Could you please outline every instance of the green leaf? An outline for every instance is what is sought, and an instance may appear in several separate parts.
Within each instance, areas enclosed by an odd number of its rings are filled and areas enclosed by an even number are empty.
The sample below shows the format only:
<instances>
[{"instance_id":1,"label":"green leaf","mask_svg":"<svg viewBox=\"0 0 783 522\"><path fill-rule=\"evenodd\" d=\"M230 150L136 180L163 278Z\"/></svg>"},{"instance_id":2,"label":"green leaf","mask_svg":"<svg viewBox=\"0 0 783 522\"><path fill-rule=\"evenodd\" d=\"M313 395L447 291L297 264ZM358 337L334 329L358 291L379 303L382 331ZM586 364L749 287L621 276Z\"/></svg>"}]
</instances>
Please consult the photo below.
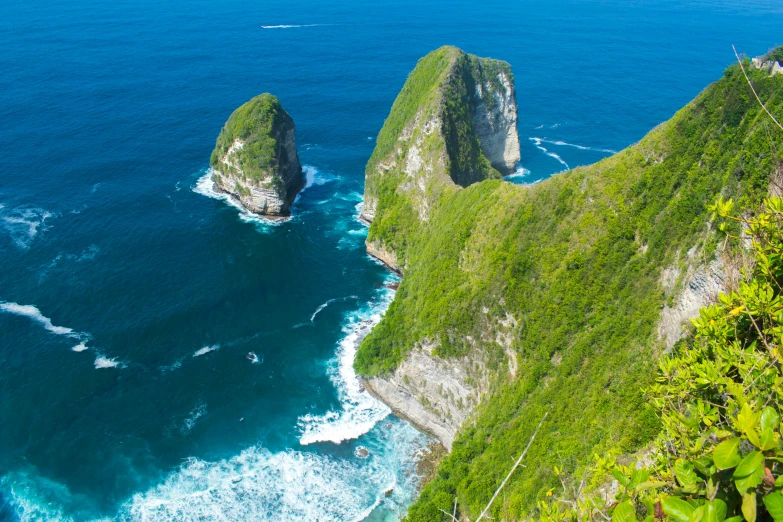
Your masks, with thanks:
<instances>
[{"instance_id":1,"label":"green leaf","mask_svg":"<svg viewBox=\"0 0 783 522\"><path fill-rule=\"evenodd\" d=\"M703 522L723 522L726 516L727 510L727 504L722 500L716 499L706 503L704 509Z\"/></svg>"},{"instance_id":2,"label":"green leaf","mask_svg":"<svg viewBox=\"0 0 783 522\"><path fill-rule=\"evenodd\" d=\"M736 420L737 428L747 435L749 431L755 430L759 423L760 415L752 409L750 405L746 403L743 406Z\"/></svg>"},{"instance_id":3,"label":"green leaf","mask_svg":"<svg viewBox=\"0 0 783 522\"><path fill-rule=\"evenodd\" d=\"M762 431L769 429L773 430L778 427L780 421L780 417L774 408L768 406L762 411L761 418L761 427Z\"/></svg>"},{"instance_id":4,"label":"green leaf","mask_svg":"<svg viewBox=\"0 0 783 522\"><path fill-rule=\"evenodd\" d=\"M698 477L695 471L692 463L683 459L678 459L674 465L674 472L677 479L682 486L692 485L697 483Z\"/></svg>"},{"instance_id":5,"label":"green leaf","mask_svg":"<svg viewBox=\"0 0 783 522\"><path fill-rule=\"evenodd\" d=\"M762 482L764 474L764 457L762 453L758 451L754 451L745 456L735 470L733 476L738 491L742 494L756 487Z\"/></svg>"},{"instance_id":6,"label":"green leaf","mask_svg":"<svg viewBox=\"0 0 783 522\"><path fill-rule=\"evenodd\" d=\"M647 481L639 484L635 487L635 492L641 492L652 489L655 489L666 485L666 482L658 481Z\"/></svg>"},{"instance_id":7,"label":"green leaf","mask_svg":"<svg viewBox=\"0 0 783 522\"><path fill-rule=\"evenodd\" d=\"M665 514L673 519L677 522L688 522L694 511L694 507L686 501L676 497L663 497L661 500L662 507Z\"/></svg>"},{"instance_id":8,"label":"green leaf","mask_svg":"<svg viewBox=\"0 0 783 522\"><path fill-rule=\"evenodd\" d=\"M696 508L691 515L690 519L689 517L689 522L703 522L705 511L705 506L703 505Z\"/></svg>"},{"instance_id":9,"label":"green leaf","mask_svg":"<svg viewBox=\"0 0 783 522\"><path fill-rule=\"evenodd\" d=\"M717 445L713 451L713 460L717 468L721 470L729 469L735 467L740 463L742 459L739 453L738 449L741 439L736 437L724 441Z\"/></svg>"},{"instance_id":10,"label":"green leaf","mask_svg":"<svg viewBox=\"0 0 783 522\"><path fill-rule=\"evenodd\" d=\"M611 469L611 474L617 479L620 484L626 487L628 487L630 483L630 478L625 476L625 475L618 470L617 469L613 469L612 471Z\"/></svg>"},{"instance_id":11,"label":"green leaf","mask_svg":"<svg viewBox=\"0 0 783 522\"><path fill-rule=\"evenodd\" d=\"M636 522L635 509L633 504L630 500L622 503L616 506L612 514L612 522Z\"/></svg>"},{"instance_id":12,"label":"green leaf","mask_svg":"<svg viewBox=\"0 0 783 522\"><path fill-rule=\"evenodd\" d=\"M775 448L778 444L778 439L775 432L770 428L766 428L761 432L760 439L760 443L759 448L763 451L767 451Z\"/></svg>"},{"instance_id":13,"label":"green leaf","mask_svg":"<svg viewBox=\"0 0 783 522\"><path fill-rule=\"evenodd\" d=\"M783 521L783 495L779 492L773 492L764 497L763 501L770 515L771 515L775 522L779 522Z\"/></svg>"},{"instance_id":14,"label":"green leaf","mask_svg":"<svg viewBox=\"0 0 783 522\"><path fill-rule=\"evenodd\" d=\"M755 491L750 493L744 493L742 496L742 512L744 517L747 522L755 522L757 513L756 496Z\"/></svg>"},{"instance_id":15,"label":"green leaf","mask_svg":"<svg viewBox=\"0 0 783 522\"><path fill-rule=\"evenodd\" d=\"M780 488L783 487L783 475L779 475L775 481L775 486L776 488Z\"/></svg>"},{"instance_id":16,"label":"green leaf","mask_svg":"<svg viewBox=\"0 0 783 522\"><path fill-rule=\"evenodd\" d=\"M732 517L725 520L724 522L741 522L743 521L743 517L741 515L737 515L737 516Z\"/></svg>"}]
</instances>

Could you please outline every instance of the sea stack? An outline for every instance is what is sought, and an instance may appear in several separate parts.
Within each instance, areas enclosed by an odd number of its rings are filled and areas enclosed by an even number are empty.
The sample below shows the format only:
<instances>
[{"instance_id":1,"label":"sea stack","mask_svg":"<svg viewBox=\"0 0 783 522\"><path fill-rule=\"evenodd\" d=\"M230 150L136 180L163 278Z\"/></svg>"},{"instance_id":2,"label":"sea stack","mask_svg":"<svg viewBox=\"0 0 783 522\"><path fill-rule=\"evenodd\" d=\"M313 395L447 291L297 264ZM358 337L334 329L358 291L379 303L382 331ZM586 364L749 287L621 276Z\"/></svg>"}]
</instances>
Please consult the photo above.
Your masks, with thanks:
<instances>
[{"instance_id":1,"label":"sea stack","mask_svg":"<svg viewBox=\"0 0 783 522\"><path fill-rule=\"evenodd\" d=\"M293 119L282 107L277 97L265 92L243 104L232 113L218 137L210 160L215 190L229 194L234 197L249 211L273 219L283 218L290 214L290 207L299 191L305 186L305 180L297 152Z\"/></svg>"},{"instance_id":2,"label":"sea stack","mask_svg":"<svg viewBox=\"0 0 783 522\"><path fill-rule=\"evenodd\" d=\"M367 251L396 271L403 272L406 265L406 248L409 238L415 235L421 223L426 223L445 197L462 187L488 179L497 178L513 173L520 159L520 150L517 129L517 107L513 76L510 65L504 61L474 56L452 46L443 46L420 59L399 94L378 136L376 147L366 167L364 202L361 219L372 224L367 241Z\"/></svg>"}]
</instances>

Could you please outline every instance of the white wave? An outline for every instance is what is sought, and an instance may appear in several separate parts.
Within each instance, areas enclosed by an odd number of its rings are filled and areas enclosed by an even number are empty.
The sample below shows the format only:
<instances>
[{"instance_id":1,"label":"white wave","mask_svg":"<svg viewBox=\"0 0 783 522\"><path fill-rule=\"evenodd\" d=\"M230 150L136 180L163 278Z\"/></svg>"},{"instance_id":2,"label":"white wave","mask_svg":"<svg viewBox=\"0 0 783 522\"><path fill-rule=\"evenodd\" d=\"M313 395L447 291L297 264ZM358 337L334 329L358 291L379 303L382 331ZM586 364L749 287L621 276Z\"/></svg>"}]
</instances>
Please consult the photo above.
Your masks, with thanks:
<instances>
[{"instance_id":1,"label":"white wave","mask_svg":"<svg viewBox=\"0 0 783 522\"><path fill-rule=\"evenodd\" d=\"M565 146L572 147L576 148L580 150L600 152L605 153L611 154L615 154L618 152L616 150L585 146L574 144L569 143L558 140L550 140L541 138L539 142L560 146Z\"/></svg>"},{"instance_id":2,"label":"white wave","mask_svg":"<svg viewBox=\"0 0 783 522\"><path fill-rule=\"evenodd\" d=\"M302 166L305 177L305 185L295 198L294 204L298 203L299 200L304 192L309 188L313 186L319 186L337 180L339 177L323 173L315 167L307 165Z\"/></svg>"},{"instance_id":3,"label":"white wave","mask_svg":"<svg viewBox=\"0 0 783 522\"><path fill-rule=\"evenodd\" d=\"M511 174L504 177L504 179L519 179L527 177L531 172L530 170L523 167L519 167L515 172Z\"/></svg>"},{"instance_id":4,"label":"white wave","mask_svg":"<svg viewBox=\"0 0 783 522\"><path fill-rule=\"evenodd\" d=\"M219 344L215 344L210 346L205 346L194 352L193 357L197 357L213 351L217 351L220 347L220 345Z\"/></svg>"},{"instance_id":5,"label":"white wave","mask_svg":"<svg viewBox=\"0 0 783 522\"><path fill-rule=\"evenodd\" d=\"M315 521L356 521L364 519L378 503L384 489L395 483L394 472L376 465L361 466L346 460L334 460L325 456L290 450L274 454L263 448L253 447L230 459L212 462L191 458L178 470L170 475L165 482L147 492L136 494L120 513L119 520L193 521L198 520Z\"/></svg>"},{"instance_id":6,"label":"white wave","mask_svg":"<svg viewBox=\"0 0 783 522\"><path fill-rule=\"evenodd\" d=\"M72 346L72 351L77 352L81 352L87 350L88 348L84 342L82 342L77 345L73 347Z\"/></svg>"},{"instance_id":7,"label":"white wave","mask_svg":"<svg viewBox=\"0 0 783 522\"><path fill-rule=\"evenodd\" d=\"M286 24L284 25L262 25L262 29L283 29L298 28L315 27L329 25L331 24Z\"/></svg>"},{"instance_id":8,"label":"white wave","mask_svg":"<svg viewBox=\"0 0 783 522\"><path fill-rule=\"evenodd\" d=\"M371 430L377 423L392 413L387 406L374 398L365 390L354 370L353 364L358 347L362 340L379 321L393 299L394 293L392 289L384 287L378 300L364 309L351 315L343 328L344 337L340 340L335 358L332 362L329 371L330 378L337 390L341 406L340 410L318 415L308 414L300 417L298 423L301 431L300 444L306 445L318 442L328 442L339 443L346 440L357 438ZM397 278L390 276L390 280Z\"/></svg>"},{"instance_id":9,"label":"white wave","mask_svg":"<svg viewBox=\"0 0 783 522\"><path fill-rule=\"evenodd\" d=\"M72 495L68 488L63 485L40 476L32 476L27 473L19 472L14 472L4 476L0 480L1 491L0 502L5 500L15 513L17 519L21 522L74 522L74 518L64 515L63 504L71 501ZM4 513L0 511L0 517Z\"/></svg>"},{"instance_id":10,"label":"white wave","mask_svg":"<svg viewBox=\"0 0 783 522\"><path fill-rule=\"evenodd\" d=\"M324 309L333 303L345 301L351 299L358 299L358 296L345 296L347 297L335 298L331 299L327 301L318 307L312 315L309 322L314 322L315 317Z\"/></svg>"},{"instance_id":11,"label":"white wave","mask_svg":"<svg viewBox=\"0 0 783 522\"><path fill-rule=\"evenodd\" d=\"M46 229L45 221L56 215L41 208L17 208L12 210L9 214L2 217L2 223L6 231L17 246L26 251L30 246L34 238L38 235L39 231Z\"/></svg>"},{"instance_id":12,"label":"white wave","mask_svg":"<svg viewBox=\"0 0 783 522\"><path fill-rule=\"evenodd\" d=\"M570 169L569 165L557 154L550 151L546 148L541 145L543 139L536 137L530 137L529 139L533 142L535 146L547 155L555 159L559 162L564 166L565 166L566 170Z\"/></svg>"},{"instance_id":13,"label":"white wave","mask_svg":"<svg viewBox=\"0 0 783 522\"><path fill-rule=\"evenodd\" d=\"M183 422L180 428L180 432L182 435L186 435L192 430L196 423L198 419L205 415L207 412L207 407L205 403L198 403L194 408L188 415Z\"/></svg>"},{"instance_id":14,"label":"white wave","mask_svg":"<svg viewBox=\"0 0 783 522\"><path fill-rule=\"evenodd\" d=\"M270 231L272 226L279 226L291 219L289 218L277 220L271 220L248 211L242 204L229 194L219 192L214 189L214 181L212 180L213 170L209 168L204 175L200 177L192 188L193 192L215 199L223 201L238 210L240 219L245 222L260 225L259 231Z\"/></svg>"},{"instance_id":15,"label":"white wave","mask_svg":"<svg viewBox=\"0 0 783 522\"><path fill-rule=\"evenodd\" d=\"M102 369L111 368L122 367L122 363L121 363L114 358L108 358L104 356L100 355L95 358L94 364L95 369Z\"/></svg>"},{"instance_id":16,"label":"white wave","mask_svg":"<svg viewBox=\"0 0 783 522\"><path fill-rule=\"evenodd\" d=\"M43 315L37 307L33 305L21 305L17 303L0 301L0 310L12 314L27 317L43 326L46 330L58 335L66 336L84 341L91 339L90 335L86 333L74 331L72 328L57 326L52 323L51 319Z\"/></svg>"}]
</instances>

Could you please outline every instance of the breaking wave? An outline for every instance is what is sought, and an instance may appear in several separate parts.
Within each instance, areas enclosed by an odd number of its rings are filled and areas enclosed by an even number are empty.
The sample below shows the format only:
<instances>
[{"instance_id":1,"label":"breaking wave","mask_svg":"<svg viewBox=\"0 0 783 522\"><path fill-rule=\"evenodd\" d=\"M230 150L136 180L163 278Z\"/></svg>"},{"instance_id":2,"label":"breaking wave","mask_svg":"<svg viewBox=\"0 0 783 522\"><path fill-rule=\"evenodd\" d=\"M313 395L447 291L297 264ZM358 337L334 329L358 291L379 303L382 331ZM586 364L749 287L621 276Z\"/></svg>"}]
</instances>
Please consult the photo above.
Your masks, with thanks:
<instances>
[{"instance_id":1,"label":"breaking wave","mask_svg":"<svg viewBox=\"0 0 783 522\"><path fill-rule=\"evenodd\" d=\"M282 29L299 28L314 27L330 25L332 24L284 24L282 25L262 25L262 29Z\"/></svg>"},{"instance_id":2,"label":"breaking wave","mask_svg":"<svg viewBox=\"0 0 783 522\"><path fill-rule=\"evenodd\" d=\"M111 368L124 367L124 364L120 362L115 358L109 358L98 354L94 362L94 367L97 369L104 369Z\"/></svg>"},{"instance_id":3,"label":"breaking wave","mask_svg":"<svg viewBox=\"0 0 783 522\"><path fill-rule=\"evenodd\" d=\"M514 173L508 175L503 179L510 180L516 180L524 178L530 175L531 171L523 167L519 167Z\"/></svg>"},{"instance_id":4,"label":"breaking wave","mask_svg":"<svg viewBox=\"0 0 783 522\"><path fill-rule=\"evenodd\" d=\"M219 344L215 344L210 346L205 346L194 352L193 357L198 357L202 355L206 354L210 352L219 350L220 346Z\"/></svg>"},{"instance_id":5,"label":"breaking wave","mask_svg":"<svg viewBox=\"0 0 783 522\"><path fill-rule=\"evenodd\" d=\"M558 140L554 140L542 139L537 138L541 143L545 143L560 146L566 146L576 148L580 150L591 151L612 154L616 154L618 151L610 149L592 147L569 143Z\"/></svg>"},{"instance_id":6,"label":"breaking wave","mask_svg":"<svg viewBox=\"0 0 783 522\"><path fill-rule=\"evenodd\" d=\"M13 242L20 248L24 250L29 249L33 240L41 230L46 230L46 220L56 215L41 208L17 208L12 210L0 218L0 222L5 230L10 236Z\"/></svg>"},{"instance_id":7,"label":"breaking wave","mask_svg":"<svg viewBox=\"0 0 783 522\"><path fill-rule=\"evenodd\" d=\"M291 219L289 218L274 220L268 219L253 213L249 211L231 195L221 192L216 191L214 187L214 181L212 180L213 170L210 168L200 177L192 188L195 193L215 199L223 201L238 210L240 219L245 222L262 226L257 228L261 231L272 229L267 227L278 226Z\"/></svg>"},{"instance_id":8,"label":"breaking wave","mask_svg":"<svg viewBox=\"0 0 783 522\"><path fill-rule=\"evenodd\" d=\"M536 137L530 137L529 139L533 142L536 147L547 155L555 159L559 162L564 166L566 170L570 169L569 165L557 154L550 151L542 145L543 139Z\"/></svg>"},{"instance_id":9,"label":"breaking wave","mask_svg":"<svg viewBox=\"0 0 783 522\"><path fill-rule=\"evenodd\" d=\"M42 326L48 331L56 335L65 336L80 340L83 343L91 339L90 334L76 331L68 327L57 326L53 324L51 319L43 315L37 307L33 305L23 305L13 302L0 301L0 311L20 316L27 317Z\"/></svg>"},{"instance_id":10,"label":"breaking wave","mask_svg":"<svg viewBox=\"0 0 783 522\"><path fill-rule=\"evenodd\" d=\"M381 319L393 299L394 291L384 287L380 299L349 316L343 328L344 336L339 342L336 357L331 362L329 370L330 379L336 388L341 405L340 409L319 415L308 414L300 417L298 423L301 431L300 444L305 445L321 442L339 443L343 441L357 438L371 430L375 425L391 413L390 409L367 392L353 369L353 364L358 347L362 340ZM389 276L389 281L396 280L394 276Z\"/></svg>"},{"instance_id":11,"label":"breaking wave","mask_svg":"<svg viewBox=\"0 0 783 522\"><path fill-rule=\"evenodd\" d=\"M318 314L332 303L345 301L351 299L358 299L358 296L345 296L347 297L337 298L331 299L320 305L315 311L310 318L310 322L314 322L315 319Z\"/></svg>"}]
</instances>

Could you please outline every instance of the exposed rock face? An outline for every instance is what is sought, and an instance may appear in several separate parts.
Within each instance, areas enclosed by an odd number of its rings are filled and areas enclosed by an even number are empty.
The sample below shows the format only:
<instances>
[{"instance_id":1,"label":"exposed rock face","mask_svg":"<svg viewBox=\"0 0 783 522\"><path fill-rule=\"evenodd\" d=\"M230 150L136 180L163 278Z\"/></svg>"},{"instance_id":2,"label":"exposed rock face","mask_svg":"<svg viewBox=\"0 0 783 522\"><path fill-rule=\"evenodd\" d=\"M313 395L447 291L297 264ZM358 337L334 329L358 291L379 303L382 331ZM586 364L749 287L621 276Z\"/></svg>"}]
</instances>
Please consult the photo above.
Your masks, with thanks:
<instances>
[{"instance_id":1,"label":"exposed rock face","mask_svg":"<svg viewBox=\"0 0 783 522\"><path fill-rule=\"evenodd\" d=\"M305 181L296 148L294 122L275 97L269 94L262 94L239 107L231 116L220 133L210 161L215 189L230 194L241 202L249 211L273 218L288 216L290 207L298 192L304 187Z\"/></svg>"},{"instance_id":2,"label":"exposed rock face","mask_svg":"<svg viewBox=\"0 0 783 522\"><path fill-rule=\"evenodd\" d=\"M364 202L361 218L370 223L380 218L403 242L405 233L395 222L402 215L393 208L403 204L412 209L418 222L426 222L444 194L460 187L513 172L520 158L517 128L517 104L511 68L507 62L473 56L453 47L442 47L421 59L400 93L378 137L377 146L367 166ZM406 262L393 238L376 228L371 228L367 243L370 254L377 250L396 253L400 267L404 268ZM382 200L381 195L390 192L394 194Z\"/></svg>"},{"instance_id":3,"label":"exposed rock face","mask_svg":"<svg viewBox=\"0 0 783 522\"><path fill-rule=\"evenodd\" d=\"M454 359L444 359L433 354L434 344L424 344L414 348L400 366L391 375L371 378L364 382L368 391L391 407L396 414L410 421L420 429L436 437L449 452L457 432L479 402L482 391L487 390L489 379L485 366L476 359L478 353Z\"/></svg>"},{"instance_id":4,"label":"exposed rock face","mask_svg":"<svg viewBox=\"0 0 783 522\"><path fill-rule=\"evenodd\" d=\"M368 241L366 243L367 253L379 260L390 269L398 273L402 272L397 262L397 257L394 252L386 249L384 247L379 241Z\"/></svg>"},{"instance_id":5,"label":"exposed rock face","mask_svg":"<svg viewBox=\"0 0 783 522\"><path fill-rule=\"evenodd\" d=\"M517 128L517 109L515 89L512 75L506 69L499 69L493 78L482 78L476 84L476 93L479 101L475 105L472 116L477 134L480 140L482 149L493 168L505 175L513 173L520 160L519 138ZM494 86L492 81L500 83L500 89Z\"/></svg>"},{"instance_id":6,"label":"exposed rock face","mask_svg":"<svg viewBox=\"0 0 783 522\"><path fill-rule=\"evenodd\" d=\"M721 260L715 260L706 265L698 266L687 278L684 286L675 298L673 306L664 306L658 328L659 337L665 342L665 350L669 351L674 345L685 333L685 327L690 319L697 316L700 308L716 301L719 294L726 291L726 274L724 265ZM664 271L662 283L665 289L671 288L679 277L679 272L672 268L668 268Z\"/></svg>"}]
</instances>

